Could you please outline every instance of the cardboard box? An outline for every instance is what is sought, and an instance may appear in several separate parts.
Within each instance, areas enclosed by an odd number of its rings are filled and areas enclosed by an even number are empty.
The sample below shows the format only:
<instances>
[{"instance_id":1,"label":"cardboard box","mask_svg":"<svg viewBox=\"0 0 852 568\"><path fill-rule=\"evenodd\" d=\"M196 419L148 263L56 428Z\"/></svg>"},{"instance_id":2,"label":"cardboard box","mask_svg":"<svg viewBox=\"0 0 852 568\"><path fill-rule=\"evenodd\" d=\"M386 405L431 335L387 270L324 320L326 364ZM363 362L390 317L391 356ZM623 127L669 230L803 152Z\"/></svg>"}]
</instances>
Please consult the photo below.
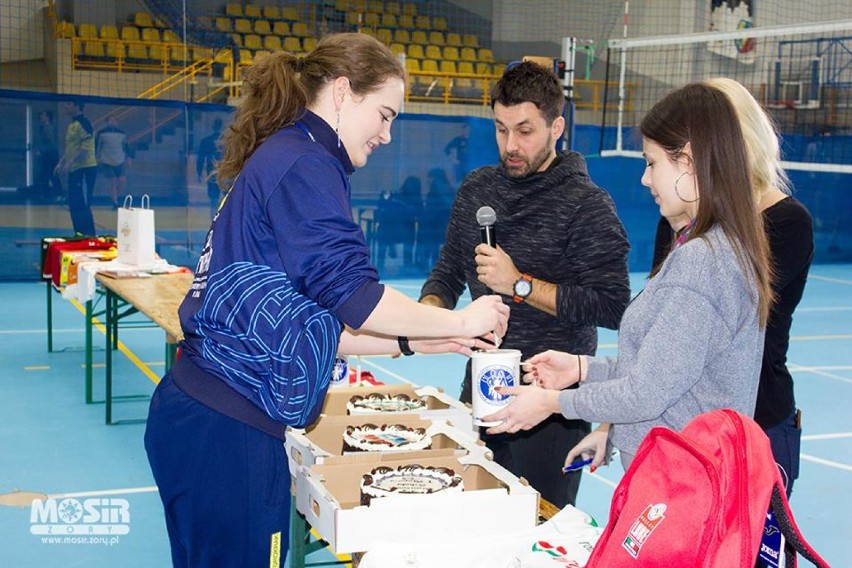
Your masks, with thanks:
<instances>
[{"instance_id":1,"label":"cardboard box","mask_svg":"<svg viewBox=\"0 0 852 568\"><path fill-rule=\"evenodd\" d=\"M455 427L478 438L478 429L474 428L470 408L437 388L431 386L417 387L407 384L398 385L372 385L349 387L339 387L329 389L325 398L321 414L330 415L347 415L347 404L352 396L357 395L363 396L372 393L387 394L391 396L404 394L412 398L419 398L425 401L426 409L409 413L361 414L357 416L392 416L415 415L425 420L445 420Z\"/></svg>"},{"instance_id":2,"label":"cardboard box","mask_svg":"<svg viewBox=\"0 0 852 568\"><path fill-rule=\"evenodd\" d=\"M399 456L405 450L390 452L351 452L343 453L343 434L348 426L362 426L366 424L399 424L409 428L423 428L432 441L430 451L447 449L480 452L488 452L483 442L443 420L424 420L414 414L403 414L395 415L356 415L350 416L324 415L315 423L305 430L288 428L285 444L291 471L296 471L300 465L307 468L315 464L339 463L341 457L346 457L348 462L359 461L375 461L377 456L386 454Z\"/></svg>"},{"instance_id":3,"label":"cardboard box","mask_svg":"<svg viewBox=\"0 0 852 568\"><path fill-rule=\"evenodd\" d=\"M296 508L337 554L367 551L376 540L396 539L407 542L432 542L443 538L471 536L511 534L530 529L536 526L539 494L508 471L479 453L455 456L415 457L416 453L407 453L401 460L399 455L384 454L372 462L339 463L315 465L300 472L305 481L297 486ZM425 466L438 466L451 468L463 477L465 490L460 493L424 495L397 495L372 500L369 506L360 506L360 485L362 476L380 464L394 467L413 463Z\"/></svg>"}]
</instances>

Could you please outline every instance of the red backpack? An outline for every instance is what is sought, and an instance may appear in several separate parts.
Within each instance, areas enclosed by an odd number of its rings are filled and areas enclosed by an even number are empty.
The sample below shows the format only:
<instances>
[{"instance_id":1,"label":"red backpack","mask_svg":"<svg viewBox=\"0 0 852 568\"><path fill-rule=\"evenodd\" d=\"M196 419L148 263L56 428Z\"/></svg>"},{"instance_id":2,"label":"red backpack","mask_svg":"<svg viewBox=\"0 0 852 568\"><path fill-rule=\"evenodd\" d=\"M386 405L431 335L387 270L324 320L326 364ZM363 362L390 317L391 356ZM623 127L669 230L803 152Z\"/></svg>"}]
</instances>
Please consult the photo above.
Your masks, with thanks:
<instances>
[{"instance_id":1,"label":"red backpack","mask_svg":"<svg viewBox=\"0 0 852 568\"><path fill-rule=\"evenodd\" d=\"M761 542L763 536L782 542L775 529L786 537L786 568L795 568L797 551L819 567L829 566L805 541L793 519L780 474L772 455L768 438L754 421L732 410L705 412L694 419L679 433L663 427L654 427L642 443L613 496L609 521L587 564L587 568L662 567L752 568L759 555L779 555ZM767 521L774 516L777 523Z\"/></svg>"}]
</instances>

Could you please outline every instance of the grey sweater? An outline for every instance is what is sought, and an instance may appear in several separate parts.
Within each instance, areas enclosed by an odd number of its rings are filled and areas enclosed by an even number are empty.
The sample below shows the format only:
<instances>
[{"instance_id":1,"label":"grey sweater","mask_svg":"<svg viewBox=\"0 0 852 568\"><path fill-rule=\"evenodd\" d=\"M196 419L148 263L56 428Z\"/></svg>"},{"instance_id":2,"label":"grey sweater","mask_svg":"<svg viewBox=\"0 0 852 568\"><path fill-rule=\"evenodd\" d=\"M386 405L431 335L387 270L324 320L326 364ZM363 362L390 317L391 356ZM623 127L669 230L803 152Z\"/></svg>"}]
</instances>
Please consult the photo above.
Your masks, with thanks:
<instances>
[{"instance_id":1,"label":"grey sweater","mask_svg":"<svg viewBox=\"0 0 852 568\"><path fill-rule=\"evenodd\" d=\"M503 301L511 306L509 327L502 346L520 349L526 358L549 348L593 355L597 345L597 326L616 329L630 297L627 267L628 242L610 196L590 180L583 157L575 152L562 153L547 170L522 179L510 178L499 165L480 168L470 174L459 189L453 207L445 242L437 264L422 287L421 296L432 294L439 296L447 308L455 307L466 286L474 299L489 292L477 278L474 248L482 242L475 212L484 205L491 206L497 213L496 232L497 244L509 254L518 270L557 285L557 313L555 317L524 303L516 305L508 295Z\"/></svg>"},{"instance_id":2,"label":"grey sweater","mask_svg":"<svg viewBox=\"0 0 852 568\"><path fill-rule=\"evenodd\" d=\"M587 378L578 389L563 391L560 395L561 412L568 418L580 418L590 421L612 423L611 440L619 450L633 455L652 426L663 426L679 430L700 413L719 408L731 408L751 417L754 412L761 362L764 333L759 327L756 285L740 270L732 245L717 225L702 238L691 240L671 253L659 272L627 308L620 326L617 357L590 358Z\"/></svg>"}]
</instances>

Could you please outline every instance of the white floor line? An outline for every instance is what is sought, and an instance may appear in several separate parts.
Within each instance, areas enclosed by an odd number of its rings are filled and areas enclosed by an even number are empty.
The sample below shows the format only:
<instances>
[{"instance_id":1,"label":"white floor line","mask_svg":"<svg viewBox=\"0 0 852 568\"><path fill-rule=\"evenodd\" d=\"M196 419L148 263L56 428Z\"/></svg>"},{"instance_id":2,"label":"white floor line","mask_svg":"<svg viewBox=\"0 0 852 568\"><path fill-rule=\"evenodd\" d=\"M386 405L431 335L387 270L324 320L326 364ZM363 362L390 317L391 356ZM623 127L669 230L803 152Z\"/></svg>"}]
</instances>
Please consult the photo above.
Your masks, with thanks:
<instances>
[{"instance_id":1,"label":"white floor line","mask_svg":"<svg viewBox=\"0 0 852 568\"><path fill-rule=\"evenodd\" d=\"M590 475L591 477L604 484L611 487L613 489L617 487L618 483L610 480L596 473L586 472L586 475ZM621 468L620 462L617 464Z\"/></svg>"},{"instance_id":2,"label":"white floor line","mask_svg":"<svg viewBox=\"0 0 852 568\"><path fill-rule=\"evenodd\" d=\"M815 275L811 272L808 277L809 279L835 283L848 284L852 284L852 281L844 279Z\"/></svg>"},{"instance_id":3,"label":"white floor line","mask_svg":"<svg viewBox=\"0 0 852 568\"><path fill-rule=\"evenodd\" d=\"M362 363L370 366L402 382L406 383L410 385L414 385L414 382L398 374L391 371L384 367L373 362L371 358L362 357Z\"/></svg>"},{"instance_id":4,"label":"white floor line","mask_svg":"<svg viewBox=\"0 0 852 568\"><path fill-rule=\"evenodd\" d=\"M852 433L848 432L846 433L836 433L822 434L804 435L801 437L802 441L809 441L828 440L839 439L852 438Z\"/></svg>"},{"instance_id":5,"label":"white floor line","mask_svg":"<svg viewBox=\"0 0 852 568\"><path fill-rule=\"evenodd\" d=\"M54 499L103 496L112 495L122 495L144 493L156 493L159 489L155 486L151 486L147 487L129 488L122 489L106 490L69 493L52 494L48 494L48 498Z\"/></svg>"},{"instance_id":6,"label":"white floor line","mask_svg":"<svg viewBox=\"0 0 852 568\"><path fill-rule=\"evenodd\" d=\"M852 472L852 465L849 465L820 458L806 454L800 454L801 459L822 465L824 465L845 471Z\"/></svg>"},{"instance_id":7,"label":"white floor line","mask_svg":"<svg viewBox=\"0 0 852 568\"><path fill-rule=\"evenodd\" d=\"M792 364L788 364L788 369L791 371L833 371L852 370L852 365L838 365L834 366L830 365L824 365L808 366Z\"/></svg>"},{"instance_id":8,"label":"white floor line","mask_svg":"<svg viewBox=\"0 0 852 568\"><path fill-rule=\"evenodd\" d=\"M798 373L807 372L817 376L831 379L837 381L852 384L852 378L842 376L820 370L819 367L789 366L790 370Z\"/></svg>"},{"instance_id":9,"label":"white floor line","mask_svg":"<svg viewBox=\"0 0 852 568\"><path fill-rule=\"evenodd\" d=\"M835 334L831 335L823 335L801 336L791 336L790 339L791 342L802 341L812 341L835 340L845 340L852 339L852 334Z\"/></svg>"},{"instance_id":10,"label":"white floor line","mask_svg":"<svg viewBox=\"0 0 852 568\"><path fill-rule=\"evenodd\" d=\"M833 307L797 307L795 313L810 312L824 312L847 311L852 311L852 306L837 306Z\"/></svg>"}]
</instances>

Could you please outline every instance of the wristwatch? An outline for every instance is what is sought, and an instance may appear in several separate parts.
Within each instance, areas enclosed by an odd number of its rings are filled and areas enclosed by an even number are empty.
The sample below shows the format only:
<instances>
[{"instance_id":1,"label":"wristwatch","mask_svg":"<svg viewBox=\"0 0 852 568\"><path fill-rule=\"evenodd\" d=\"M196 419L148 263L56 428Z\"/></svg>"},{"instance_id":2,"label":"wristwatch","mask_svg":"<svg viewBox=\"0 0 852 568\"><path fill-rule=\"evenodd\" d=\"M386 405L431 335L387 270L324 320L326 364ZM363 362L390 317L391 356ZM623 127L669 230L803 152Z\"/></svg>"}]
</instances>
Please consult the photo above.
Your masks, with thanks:
<instances>
[{"instance_id":1,"label":"wristwatch","mask_svg":"<svg viewBox=\"0 0 852 568\"><path fill-rule=\"evenodd\" d=\"M514 295L513 299L515 303L522 303L530 294L532 290L532 277L527 274L522 274L520 278L513 283L513 291Z\"/></svg>"}]
</instances>

